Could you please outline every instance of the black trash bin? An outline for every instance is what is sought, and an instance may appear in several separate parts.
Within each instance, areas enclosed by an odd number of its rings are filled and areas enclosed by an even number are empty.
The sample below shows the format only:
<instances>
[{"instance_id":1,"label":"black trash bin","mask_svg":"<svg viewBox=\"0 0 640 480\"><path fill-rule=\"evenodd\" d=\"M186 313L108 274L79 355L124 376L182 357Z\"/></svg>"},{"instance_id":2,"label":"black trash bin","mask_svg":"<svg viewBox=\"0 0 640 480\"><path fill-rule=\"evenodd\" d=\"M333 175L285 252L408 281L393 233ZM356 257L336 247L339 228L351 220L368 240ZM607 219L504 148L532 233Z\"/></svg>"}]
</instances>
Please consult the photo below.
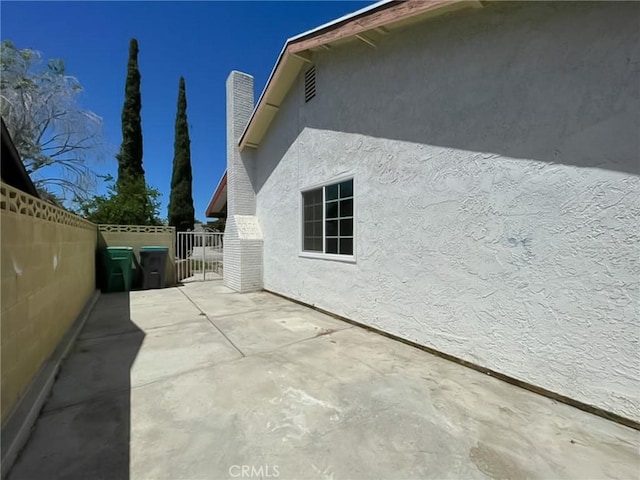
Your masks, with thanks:
<instances>
[{"instance_id":1,"label":"black trash bin","mask_svg":"<svg viewBox=\"0 0 640 480\"><path fill-rule=\"evenodd\" d=\"M168 248L159 246L146 246L140 248L140 262L142 270L142 289L147 289L164 288L165 284L165 275L168 256Z\"/></svg>"}]
</instances>

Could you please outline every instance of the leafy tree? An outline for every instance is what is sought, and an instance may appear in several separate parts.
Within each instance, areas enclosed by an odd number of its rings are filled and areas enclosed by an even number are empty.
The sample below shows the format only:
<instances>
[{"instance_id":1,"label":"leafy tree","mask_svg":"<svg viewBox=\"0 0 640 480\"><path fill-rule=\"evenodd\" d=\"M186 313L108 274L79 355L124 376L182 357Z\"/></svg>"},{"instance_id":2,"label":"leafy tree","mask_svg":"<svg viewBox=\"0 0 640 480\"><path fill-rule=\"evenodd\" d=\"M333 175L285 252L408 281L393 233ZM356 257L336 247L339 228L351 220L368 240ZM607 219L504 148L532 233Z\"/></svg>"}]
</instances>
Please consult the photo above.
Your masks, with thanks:
<instances>
[{"instance_id":1,"label":"leafy tree","mask_svg":"<svg viewBox=\"0 0 640 480\"><path fill-rule=\"evenodd\" d=\"M125 99L122 114L122 134L123 138L119 153L116 157L118 161L118 185L130 179L144 178L144 170L142 165L143 151L143 145L141 121L141 103L140 82L141 78L138 66L138 44L135 38L130 41L126 81L125 86Z\"/></svg>"},{"instance_id":2,"label":"leafy tree","mask_svg":"<svg viewBox=\"0 0 640 480\"><path fill-rule=\"evenodd\" d=\"M177 231L193 230L195 214L192 195L192 172L190 156L190 142L186 111L187 105L184 77L180 77L175 128L174 153L170 200L168 208L168 217L169 225L175 226Z\"/></svg>"},{"instance_id":3,"label":"leafy tree","mask_svg":"<svg viewBox=\"0 0 640 480\"><path fill-rule=\"evenodd\" d=\"M43 66L41 52L29 49L18 49L11 41L3 41L0 47L0 112L25 165L36 186L46 198L55 198L59 201L75 197L86 198L95 187L96 175L90 165L103 154L102 120L96 113L79 108L79 97L83 89L77 79L66 74L64 62L58 59L51 59Z\"/></svg>"},{"instance_id":4,"label":"leafy tree","mask_svg":"<svg viewBox=\"0 0 640 480\"><path fill-rule=\"evenodd\" d=\"M87 200L77 201L77 208L76 213L97 224L142 225L161 225L162 223L159 219L160 199L161 195L159 191L145 184L144 179L130 179L118 186L112 176L104 176L105 181L110 182L107 195L101 195Z\"/></svg>"}]
</instances>

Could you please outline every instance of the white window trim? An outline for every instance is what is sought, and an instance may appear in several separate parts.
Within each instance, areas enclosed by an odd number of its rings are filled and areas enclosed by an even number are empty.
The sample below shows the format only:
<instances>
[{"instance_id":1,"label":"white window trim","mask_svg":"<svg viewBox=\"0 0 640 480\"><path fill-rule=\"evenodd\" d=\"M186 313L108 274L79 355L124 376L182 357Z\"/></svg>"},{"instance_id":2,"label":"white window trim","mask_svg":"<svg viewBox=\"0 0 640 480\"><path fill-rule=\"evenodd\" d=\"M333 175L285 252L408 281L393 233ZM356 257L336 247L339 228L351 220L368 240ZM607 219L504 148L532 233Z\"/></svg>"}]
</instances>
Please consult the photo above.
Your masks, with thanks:
<instances>
[{"instance_id":1,"label":"white window trim","mask_svg":"<svg viewBox=\"0 0 640 480\"><path fill-rule=\"evenodd\" d=\"M349 256L350 255L329 254L320 252L304 251L300 251L298 256L302 258L316 259L323 260L336 261L346 263L357 263L355 255Z\"/></svg>"},{"instance_id":2,"label":"white window trim","mask_svg":"<svg viewBox=\"0 0 640 480\"><path fill-rule=\"evenodd\" d=\"M338 176L324 182L307 186L301 189L299 193L299 208L300 214L299 223L299 241L298 256L302 258L316 259L341 262L346 263L357 263L357 251L356 247L357 233L356 217L357 213L356 190L356 183L354 175L351 173ZM326 212L325 201L325 191L324 187L345 181L352 180L353 184L353 255L344 255L324 253L326 236L325 238L326 221L325 216ZM322 222L323 228L323 252L309 251L303 250L304 240L304 203L303 194L308 191L317 189L322 187L323 197L323 218Z\"/></svg>"}]
</instances>

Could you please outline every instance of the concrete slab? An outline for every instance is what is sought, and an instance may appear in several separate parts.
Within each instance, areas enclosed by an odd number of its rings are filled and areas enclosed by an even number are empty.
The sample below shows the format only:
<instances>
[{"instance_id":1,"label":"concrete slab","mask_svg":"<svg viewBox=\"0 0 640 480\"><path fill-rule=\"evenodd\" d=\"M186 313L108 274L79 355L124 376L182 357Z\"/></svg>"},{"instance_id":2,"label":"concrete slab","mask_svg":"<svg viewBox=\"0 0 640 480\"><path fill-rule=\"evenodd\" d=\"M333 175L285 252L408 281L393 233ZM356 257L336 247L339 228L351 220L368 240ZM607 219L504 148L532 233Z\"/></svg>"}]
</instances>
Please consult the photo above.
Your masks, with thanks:
<instances>
[{"instance_id":1,"label":"concrete slab","mask_svg":"<svg viewBox=\"0 0 640 480\"><path fill-rule=\"evenodd\" d=\"M167 289L155 290L156 289L148 290L140 290L128 292L131 300L130 308L143 308L149 305L158 305L158 300L162 298L162 303L167 304L173 302L179 302L183 301L183 296L179 289L172 288L165 288Z\"/></svg>"},{"instance_id":2,"label":"concrete slab","mask_svg":"<svg viewBox=\"0 0 640 480\"><path fill-rule=\"evenodd\" d=\"M223 286L220 282L213 281L211 282L195 282L181 287L198 306L211 317L217 317L244 312L257 311L261 311L272 309L286 308L293 303L277 296L261 292L260 294L252 293L241 294L233 291Z\"/></svg>"},{"instance_id":3,"label":"concrete slab","mask_svg":"<svg viewBox=\"0 0 640 480\"><path fill-rule=\"evenodd\" d=\"M133 424L131 458L132 474L163 478L228 478L236 465L277 467L281 478L636 478L638 471L638 434L634 431L533 394L395 342L358 329L351 329L301 342L282 349L163 381L133 392L132 411L142 413ZM156 418L163 418L168 429L160 440L154 433ZM185 452L180 462L164 461L174 452ZM141 407L159 396L158 410ZM446 373L451 379L442 385L438 376Z\"/></svg>"},{"instance_id":4,"label":"concrete slab","mask_svg":"<svg viewBox=\"0 0 640 480\"><path fill-rule=\"evenodd\" d=\"M188 291L191 298L198 300L205 300L213 296L216 297L219 295L235 295L236 293L223 285L222 278L210 281L202 282L192 282L187 285L180 286L179 289L183 292Z\"/></svg>"},{"instance_id":5,"label":"concrete slab","mask_svg":"<svg viewBox=\"0 0 640 480\"><path fill-rule=\"evenodd\" d=\"M102 295L97 306L94 310L79 339L87 339L153 328L198 320L201 315L200 310L192 303L186 300L185 296L177 289L170 289L166 296L162 298L162 302L158 302L158 293L154 297L147 293L141 292L115 293Z\"/></svg>"},{"instance_id":6,"label":"concrete slab","mask_svg":"<svg viewBox=\"0 0 640 480\"><path fill-rule=\"evenodd\" d=\"M121 307L122 298L112 300L117 306L111 306L104 311L96 310L89 319L85 328L86 332L76 344L72 355L64 362L59 377L54 386L51 398L44 407L46 411L88 400L111 391L122 391L169 376L242 357L240 353L209 322L189 300L178 291L180 304L173 303L176 308L172 318L165 318L165 306L162 301L150 302L141 314L129 313L139 308L143 301L134 307ZM115 331L96 338L96 324L102 326L110 322L117 327ZM171 324L156 328L159 319ZM140 328L130 317L141 319L138 323L148 327ZM156 299L162 298L162 291L155 291ZM108 326L100 331L109 332ZM130 300L133 305L137 300Z\"/></svg>"},{"instance_id":7,"label":"concrete slab","mask_svg":"<svg viewBox=\"0 0 640 480\"><path fill-rule=\"evenodd\" d=\"M26 448L9 475L9 479L37 480L42 479L93 480L126 479L130 478L130 391L123 391L98 397L59 410L42 413Z\"/></svg>"},{"instance_id":8,"label":"concrete slab","mask_svg":"<svg viewBox=\"0 0 640 480\"><path fill-rule=\"evenodd\" d=\"M271 350L308 338L329 333L333 331L351 327L351 325L321 313L274 295L263 292L240 294L214 283L215 294L207 287L207 283L202 282L198 285L190 285L182 290L225 334L244 354L252 354Z\"/></svg>"},{"instance_id":9,"label":"concrete slab","mask_svg":"<svg viewBox=\"0 0 640 480\"><path fill-rule=\"evenodd\" d=\"M141 331L138 351L126 344L130 333L80 342L57 383L51 402L56 402L56 392L80 388L83 394L74 398L75 405L50 408L42 415L24 453L12 471L10 479L67 478L197 479L242 478L322 479L327 478L637 478L640 473L639 432L542 397L358 327L335 329L341 322L264 293L247 297L223 291L208 295L209 308L222 304L227 315L212 319L215 324L191 322ZM110 370L108 349L126 359L118 369L125 373L130 362L132 383L128 388L103 388L110 380L94 380ZM185 371L173 366L192 364L193 349L186 347L189 337L208 352L203 358L216 360ZM246 307L262 301L265 306L280 303L281 313L272 308L262 314ZM192 298L205 298L206 286L191 289L191 284L182 289ZM248 351L242 358L225 339L225 335ZM279 322L284 319L291 322L290 338ZM91 341L99 345L82 352ZM207 325L212 335L201 333ZM327 334L314 335L318 327ZM121 339L108 345L107 338Z\"/></svg>"},{"instance_id":10,"label":"concrete slab","mask_svg":"<svg viewBox=\"0 0 640 480\"><path fill-rule=\"evenodd\" d=\"M211 317L214 322L236 346L246 355L273 350L302 340L332 333L334 331L353 327L348 324L323 314L295 304L291 303L283 308L269 308Z\"/></svg>"},{"instance_id":11,"label":"concrete slab","mask_svg":"<svg viewBox=\"0 0 640 480\"><path fill-rule=\"evenodd\" d=\"M125 292L118 293L101 294L82 331L80 334L79 339L93 338L129 332L135 332L139 330L137 326L130 321L130 300L129 293Z\"/></svg>"}]
</instances>

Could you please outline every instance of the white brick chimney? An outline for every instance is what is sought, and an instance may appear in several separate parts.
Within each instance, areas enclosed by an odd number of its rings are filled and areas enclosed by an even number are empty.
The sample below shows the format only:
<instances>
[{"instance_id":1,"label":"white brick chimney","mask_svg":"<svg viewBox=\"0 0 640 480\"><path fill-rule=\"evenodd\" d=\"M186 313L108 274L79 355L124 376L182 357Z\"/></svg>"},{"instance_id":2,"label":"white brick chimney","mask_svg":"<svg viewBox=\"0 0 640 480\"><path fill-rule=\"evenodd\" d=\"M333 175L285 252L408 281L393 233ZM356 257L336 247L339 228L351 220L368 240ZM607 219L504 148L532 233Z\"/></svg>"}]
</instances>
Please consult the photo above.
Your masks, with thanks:
<instances>
[{"instance_id":1,"label":"white brick chimney","mask_svg":"<svg viewBox=\"0 0 640 480\"><path fill-rule=\"evenodd\" d=\"M239 292L262 290L262 260L263 244L261 230L256 216L255 193L252 182L255 169L253 151L248 149L241 153L238 147L239 140L249 120L254 107L254 94L253 77L233 70L226 81L227 122L227 220L224 237L224 284L230 288Z\"/></svg>"}]
</instances>

